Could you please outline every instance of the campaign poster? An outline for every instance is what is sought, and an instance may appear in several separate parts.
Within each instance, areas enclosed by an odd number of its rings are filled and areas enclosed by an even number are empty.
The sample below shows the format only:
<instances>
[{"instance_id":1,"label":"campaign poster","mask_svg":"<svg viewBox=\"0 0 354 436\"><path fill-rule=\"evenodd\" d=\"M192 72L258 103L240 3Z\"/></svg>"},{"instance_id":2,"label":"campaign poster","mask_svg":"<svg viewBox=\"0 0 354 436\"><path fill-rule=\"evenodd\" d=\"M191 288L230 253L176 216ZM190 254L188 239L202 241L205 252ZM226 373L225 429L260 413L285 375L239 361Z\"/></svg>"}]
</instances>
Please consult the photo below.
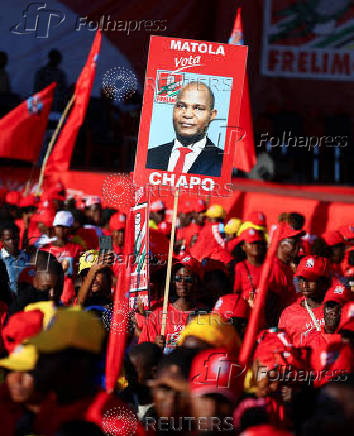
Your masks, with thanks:
<instances>
[{"instance_id":1,"label":"campaign poster","mask_svg":"<svg viewBox=\"0 0 354 436\"><path fill-rule=\"evenodd\" d=\"M322 0L310 1L288 0L265 0L264 9L263 41L261 67L263 75L270 76L315 79L326 79L350 81L354 79L354 3L348 0Z\"/></svg>"},{"instance_id":2,"label":"campaign poster","mask_svg":"<svg viewBox=\"0 0 354 436\"><path fill-rule=\"evenodd\" d=\"M237 138L239 134L239 122L240 104L243 88L248 47L193 40L152 36L150 40L149 56L145 82L143 106L140 124L138 146L134 172L134 183L138 186L166 186L204 195L211 195L217 191L227 190L226 184L230 184L234 153L237 152Z\"/></svg>"},{"instance_id":3,"label":"campaign poster","mask_svg":"<svg viewBox=\"0 0 354 436\"><path fill-rule=\"evenodd\" d=\"M132 208L132 220L134 228L134 249L133 260L131 270L130 293L129 299L130 301L130 307L136 307L137 298L139 297L143 299L145 308L148 308L149 303L148 298L149 277L148 270L149 236L148 203L146 202Z\"/></svg>"}]
</instances>

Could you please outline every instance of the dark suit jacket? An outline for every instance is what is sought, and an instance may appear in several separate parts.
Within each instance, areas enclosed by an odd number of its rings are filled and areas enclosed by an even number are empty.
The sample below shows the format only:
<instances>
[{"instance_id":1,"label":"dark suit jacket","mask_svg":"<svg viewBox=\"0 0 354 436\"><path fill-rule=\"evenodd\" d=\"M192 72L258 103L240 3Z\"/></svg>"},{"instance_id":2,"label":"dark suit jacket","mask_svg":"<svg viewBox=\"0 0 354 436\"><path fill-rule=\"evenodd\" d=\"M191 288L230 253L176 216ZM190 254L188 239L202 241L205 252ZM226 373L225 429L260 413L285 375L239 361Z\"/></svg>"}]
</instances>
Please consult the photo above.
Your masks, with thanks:
<instances>
[{"instance_id":1,"label":"dark suit jacket","mask_svg":"<svg viewBox=\"0 0 354 436\"><path fill-rule=\"evenodd\" d=\"M194 174L199 174L214 177L220 177L223 160L223 151L214 145L208 137L207 139L206 146L197 158L188 172ZM172 142L161 145L152 149L148 150L146 168L167 171L169 159L173 148L173 140Z\"/></svg>"}]
</instances>

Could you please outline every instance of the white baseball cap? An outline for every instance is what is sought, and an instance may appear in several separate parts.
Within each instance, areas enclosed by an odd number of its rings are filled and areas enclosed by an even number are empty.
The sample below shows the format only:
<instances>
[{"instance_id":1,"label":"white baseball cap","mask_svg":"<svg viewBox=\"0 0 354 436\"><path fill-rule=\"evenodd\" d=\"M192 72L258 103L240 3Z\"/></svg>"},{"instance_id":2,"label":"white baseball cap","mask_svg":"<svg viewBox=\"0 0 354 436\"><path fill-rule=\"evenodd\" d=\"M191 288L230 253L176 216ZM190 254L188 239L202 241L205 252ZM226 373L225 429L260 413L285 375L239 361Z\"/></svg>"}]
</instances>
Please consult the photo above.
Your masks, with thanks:
<instances>
[{"instance_id":1,"label":"white baseball cap","mask_svg":"<svg viewBox=\"0 0 354 436\"><path fill-rule=\"evenodd\" d=\"M73 224L73 216L70 211L58 211L55 216L53 222L53 226L60 226L71 227Z\"/></svg>"}]
</instances>

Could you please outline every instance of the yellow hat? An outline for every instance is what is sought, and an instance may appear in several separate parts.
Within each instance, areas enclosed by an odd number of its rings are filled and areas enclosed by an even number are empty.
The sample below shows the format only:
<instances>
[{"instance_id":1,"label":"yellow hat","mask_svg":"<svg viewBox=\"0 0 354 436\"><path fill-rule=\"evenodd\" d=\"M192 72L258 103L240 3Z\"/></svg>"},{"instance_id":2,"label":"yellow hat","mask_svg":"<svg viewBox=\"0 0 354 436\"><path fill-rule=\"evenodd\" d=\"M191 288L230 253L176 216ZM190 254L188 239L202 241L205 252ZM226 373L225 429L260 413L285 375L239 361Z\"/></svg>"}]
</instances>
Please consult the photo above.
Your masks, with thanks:
<instances>
[{"instance_id":1,"label":"yellow hat","mask_svg":"<svg viewBox=\"0 0 354 436\"><path fill-rule=\"evenodd\" d=\"M241 225L237 233L239 237L244 230L251 228L252 228L256 230L259 230L264 232L264 237L267 242L268 242L268 235L267 228L263 226L259 226L254 224L250 221L247 221L242 224Z\"/></svg>"},{"instance_id":2,"label":"yellow hat","mask_svg":"<svg viewBox=\"0 0 354 436\"><path fill-rule=\"evenodd\" d=\"M224 218L226 214L226 213L223 207L220 205L215 204L215 205L210 206L208 210L205 213L206 216L212 218Z\"/></svg>"},{"instance_id":3,"label":"yellow hat","mask_svg":"<svg viewBox=\"0 0 354 436\"><path fill-rule=\"evenodd\" d=\"M182 331L178 339L177 344L182 345L187 336L194 336L209 343L212 346L218 348L223 347L233 353L238 352L241 344L240 339L234 327L225 321L218 314L212 313L197 316L191 320Z\"/></svg>"},{"instance_id":4,"label":"yellow hat","mask_svg":"<svg viewBox=\"0 0 354 436\"><path fill-rule=\"evenodd\" d=\"M226 234L233 234L237 233L239 228L240 228L241 222L241 220L236 218L231 218L225 226L225 228L224 229Z\"/></svg>"},{"instance_id":5,"label":"yellow hat","mask_svg":"<svg viewBox=\"0 0 354 436\"><path fill-rule=\"evenodd\" d=\"M36 364L38 356L36 349L34 345L18 345L10 355L6 358L0 360L0 366L14 371L32 371Z\"/></svg>"},{"instance_id":6,"label":"yellow hat","mask_svg":"<svg viewBox=\"0 0 354 436\"><path fill-rule=\"evenodd\" d=\"M79 263L79 268L78 273L82 273L80 272L85 269L90 268L97 262L99 255L99 254L98 250L92 249L85 252L80 256Z\"/></svg>"},{"instance_id":7,"label":"yellow hat","mask_svg":"<svg viewBox=\"0 0 354 436\"><path fill-rule=\"evenodd\" d=\"M96 353L100 353L104 334L104 330L98 318L92 314L82 310L78 306L62 309L58 309L52 325L48 329L41 332L37 335L25 342L36 346L38 352L51 353L69 348L75 348Z\"/></svg>"},{"instance_id":8,"label":"yellow hat","mask_svg":"<svg viewBox=\"0 0 354 436\"><path fill-rule=\"evenodd\" d=\"M56 312L56 307L53 301L44 301L40 302L30 303L29 305L25 306L24 311L29 311L38 309L39 310L44 313L43 324L43 328L46 329L48 325L54 316Z\"/></svg>"}]
</instances>

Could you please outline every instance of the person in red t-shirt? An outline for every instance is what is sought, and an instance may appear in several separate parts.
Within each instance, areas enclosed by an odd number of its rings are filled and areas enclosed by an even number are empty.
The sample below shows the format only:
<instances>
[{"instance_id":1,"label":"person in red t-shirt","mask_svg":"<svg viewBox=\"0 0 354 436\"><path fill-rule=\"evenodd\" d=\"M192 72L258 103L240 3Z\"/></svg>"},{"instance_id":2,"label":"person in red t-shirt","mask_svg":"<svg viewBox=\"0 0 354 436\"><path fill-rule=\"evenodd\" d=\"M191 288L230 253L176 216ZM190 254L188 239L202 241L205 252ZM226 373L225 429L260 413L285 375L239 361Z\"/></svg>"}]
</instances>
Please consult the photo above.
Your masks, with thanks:
<instances>
[{"instance_id":1,"label":"person in red t-shirt","mask_svg":"<svg viewBox=\"0 0 354 436\"><path fill-rule=\"evenodd\" d=\"M227 265L232 259L227 247L226 241L223 233L224 227L223 223L226 213L222 206L218 205L212 205L205 214L208 220L204 227L201 231L195 244L192 246L190 251L192 256L201 261L205 258L209 258L219 260Z\"/></svg>"},{"instance_id":2,"label":"person in red t-shirt","mask_svg":"<svg viewBox=\"0 0 354 436\"><path fill-rule=\"evenodd\" d=\"M272 327L277 325L280 315L284 308L292 303L296 300L296 292L293 280L293 272L291 265L297 255L300 245L300 239L304 232L300 230L294 230L288 223L283 223L279 228L279 243L276 255L271 266L270 273L268 279L268 290L265 311L265 318L266 326Z\"/></svg>"},{"instance_id":3,"label":"person in red t-shirt","mask_svg":"<svg viewBox=\"0 0 354 436\"><path fill-rule=\"evenodd\" d=\"M175 347L180 333L187 322L188 318L196 309L196 294L199 278L199 263L194 259L189 256L178 261L173 267L172 274L172 281L177 298L173 303L169 302L167 309L167 321L165 333L165 337L161 336L161 326L163 310L162 305L151 313L147 320L144 324L142 332L139 338L139 344L146 341L153 342L169 351Z\"/></svg>"},{"instance_id":4,"label":"person in red t-shirt","mask_svg":"<svg viewBox=\"0 0 354 436\"><path fill-rule=\"evenodd\" d=\"M266 249L266 245L263 232L252 228L249 228L241 233L238 239L243 243L242 247L247 257L244 261L240 262L235 265L235 270L234 293L238 295L238 298L237 313L233 315L244 318L249 318L250 309L253 305L254 296L258 286Z\"/></svg>"},{"instance_id":5,"label":"person in red t-shirt","mask_svg":"<svg viewBox=\"0 0 354 436\"><path fill-rule=\"evenodd\" d=\"M306 335L308 331L313 330L321 331L321 327L324 323L323 314L323 302L325 295L330 283L330 267L328 259L316 256L307 256L301 260L296 273L302 295L295 303L284 309L280 317L278 327L286 332L295 346L301 346L302 336Z\"/></svg>"},{"instance_id":6,"label":"person in red t-shirt","mask_svg":"<svg viewBox=\"0 0 354 436\"><path fill-rule=\"evenodd\" d=\"M121 213L115 213L110 219L109 223L109 227L112 232L113 246L114 252L117 254L122 254L124 245L125 230L126 220L126 216Z\"/></svg>"},{"instance_id":7,"label":"person in red t-shirt","mask_svg":"<svg viewBox=\"0 0 354 436\"><path fill-rule=\"evenodd\" d=\"M73 224L73 217L70 211L58 211L53 222L54 233L56 238L53 242L44 246L42 249L51 253L55 256L62 265L65 274L64 279L64 287L61 300L64 304L68 305L72 303L75 297L75 292L73 280L75 278L77 271L77 266L80 254L83 247L70 241L71 228Z\"/></svg>"}]
</instances>

